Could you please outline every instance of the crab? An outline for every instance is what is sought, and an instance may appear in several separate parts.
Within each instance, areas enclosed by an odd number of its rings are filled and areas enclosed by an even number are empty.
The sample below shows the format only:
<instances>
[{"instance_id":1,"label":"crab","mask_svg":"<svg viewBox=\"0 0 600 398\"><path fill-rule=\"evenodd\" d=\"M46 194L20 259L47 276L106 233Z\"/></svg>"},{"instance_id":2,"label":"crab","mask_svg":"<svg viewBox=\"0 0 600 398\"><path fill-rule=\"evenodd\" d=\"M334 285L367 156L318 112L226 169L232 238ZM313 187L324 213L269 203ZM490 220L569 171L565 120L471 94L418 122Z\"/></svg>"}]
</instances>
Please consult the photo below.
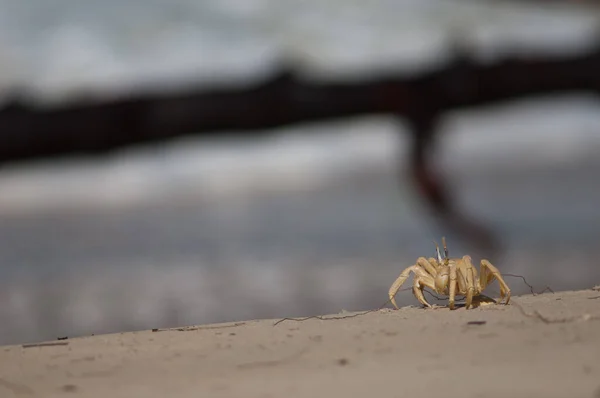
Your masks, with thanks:
<instances>
[{"instance_id":1,"label":"crab","mask_svg":"<svg viewBox=\"0 0 600 398\"><path fill-rule=\"evenodd\" d=\"M475 307L483 302L495 302L494 300L482 294L483 290L496 279L499 283L501 300L506 298L505 305L510 301L510 289L502 277L498 269L486 259L481 259L479 276L472 262L470 256L466 255L461 258L449 258L445 238L441 238L444 248L444 258L442 258L439 247L436 242L437 259L432 257L428 259L424 257L419 257L414 265L404 269L389 289L389 299L396 309L399 309L394 298L397 293L410 274L414 272L413 293L419 302L429 309L434 307L425 300L423 293L425 287L429 288L439 294L449 296L449 307L451 311L455 308L455 296L460 295L466 297L465 308Z\"/></svg>"}]
</instances>

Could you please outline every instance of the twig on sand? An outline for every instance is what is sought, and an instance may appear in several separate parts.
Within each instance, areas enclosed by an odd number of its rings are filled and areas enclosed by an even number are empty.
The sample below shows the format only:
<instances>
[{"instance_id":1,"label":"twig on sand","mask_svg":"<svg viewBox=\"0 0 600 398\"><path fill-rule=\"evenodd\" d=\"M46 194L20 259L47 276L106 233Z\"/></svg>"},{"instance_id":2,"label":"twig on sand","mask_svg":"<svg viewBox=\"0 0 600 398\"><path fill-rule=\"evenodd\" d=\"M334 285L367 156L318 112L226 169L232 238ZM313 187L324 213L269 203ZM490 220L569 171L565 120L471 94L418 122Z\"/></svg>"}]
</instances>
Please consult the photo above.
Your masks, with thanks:
<instances>
[{"instance_id":1,"label":"twig on sand","mask_svg":"<svg viewBox=\"0 0 600 398\"><path fill-rule=\"evenodd\" d=\"M340 320L345 319L352 318L365 315L370 313L377 312L385 308L391 301L389 298L388 300L377 308L357 313L339 316L322 316L318 315L299 318L291 318L289 317L283 318L274 323L273 326L275 326L285 321L295 321L300 322L312 319L316 319L324 321L331 320ZM407 288L402 290L407 290L411 288Z\"/></svg>"},{"instance_id":2,"label":"twig on sand","mask_svg":"<svg viewBox=\"0 0 600 398\"><path fill-rule=\"evenodd\" d=\"M225 325L203 326L193 326L173 328L166 328L160 329L158 328L152 329L152 332L178 331L187 331L206 330L217 329L230 328L244 325L247 322L236 322L236 323Z\"/></svg>"},{"instance_id":3,"label":"twig on sand","mask_svg":"<svg viewBox=\"0 0 600 398\"><path fill-rule=\"evenodd\" d=\"M39 347L58 346L65 346L69 344L69 342L44 342L46 343L42 343L24 344L23 343L22 348L30 348Z\"/></svg>"},{"instance_id":4,"label":"twig on sand","mask_svg":"<svg viewBox=\"0 0 600 398\"><path fill-rule=\"evenodd\" d=\"M365 311L358 313L340 316L311 316L300 318L283 318L275 322L273 326L275 326L285 321L299 321L297 322L305 321L311 319L316 319L324 321L331 320L338 320L352 318L360 316L365 315L372 312L376 312L382 309L387 303L387 302L378 308Z\"/></svg>"},{"instance_id":5,"label":"twig on sand","mask_svg":"<svg viewBox=\"0 0 600 398\"><path fill-rule=\"evenodd\" d=\"M521 278L523 281L530 289L531 294L534 296L541 294L547 291L551 292L552 293L556 293L548 286L547 286L541 291L536 293L534 290L533 286L529 284L526 280L524 276L515 274L508 274L504 273L501 275L512 277Z\"/></svg>"}]
</instances>

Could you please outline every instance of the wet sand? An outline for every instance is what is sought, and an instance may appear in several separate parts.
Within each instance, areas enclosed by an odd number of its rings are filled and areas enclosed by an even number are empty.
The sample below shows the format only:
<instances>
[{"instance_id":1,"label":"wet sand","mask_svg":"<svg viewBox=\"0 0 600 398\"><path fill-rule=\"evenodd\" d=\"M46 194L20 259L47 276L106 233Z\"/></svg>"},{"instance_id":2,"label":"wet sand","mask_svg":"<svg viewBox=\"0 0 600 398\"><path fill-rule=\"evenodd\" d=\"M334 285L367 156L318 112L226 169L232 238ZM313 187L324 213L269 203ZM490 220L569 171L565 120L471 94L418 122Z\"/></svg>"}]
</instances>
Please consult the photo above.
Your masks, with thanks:
<instances>
[{"instance_id":1,"label":"wet sand","mask_svg":"<svg viewBox=\"0 0 600 398\"><path fill-rule=\"evenodd\" d=\"M373 395L384 397L456 397L600 397L600 291L591 288L583 291L570 291L513 297L510 305L489 305L471 310L439 308L430 310L408 306L395 311L387 308L367 313L344 313L303 320L261 320L91 336L29 345L0 346L0 397L7 397L222 397L306 397L321 396L362 397Z\"/></svg>"}]
</instances>

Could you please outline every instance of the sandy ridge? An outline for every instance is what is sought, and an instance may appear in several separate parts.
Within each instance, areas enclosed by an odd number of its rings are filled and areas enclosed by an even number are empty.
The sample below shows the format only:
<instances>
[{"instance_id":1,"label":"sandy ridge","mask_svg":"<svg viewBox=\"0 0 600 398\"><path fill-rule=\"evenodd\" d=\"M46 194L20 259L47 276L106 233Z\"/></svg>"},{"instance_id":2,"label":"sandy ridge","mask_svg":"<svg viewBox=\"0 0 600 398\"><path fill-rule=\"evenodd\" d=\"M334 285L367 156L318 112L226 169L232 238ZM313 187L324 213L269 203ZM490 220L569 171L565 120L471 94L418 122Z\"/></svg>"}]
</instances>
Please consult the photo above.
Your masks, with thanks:
<instances>
[{"instance_id":1,"label":"sandy ridge","mask_svg":"<svg viewBox=\"0 0 600 398\"><path fill-rule=\"evenodd\" d=\"M0 397L236 397L305 397L322 396L363 397L375 394L388 397L455 397L600 397L600 290L590 289L514 297L510 305L493 305L466 311L463 307L453 312L443 308L431 310L407 306L399 310L382 309L364 314L345 313L304 320L254 320L213 325L191 326L85 337L36 344L0 346Z\"/></svg>"}]
</instances>

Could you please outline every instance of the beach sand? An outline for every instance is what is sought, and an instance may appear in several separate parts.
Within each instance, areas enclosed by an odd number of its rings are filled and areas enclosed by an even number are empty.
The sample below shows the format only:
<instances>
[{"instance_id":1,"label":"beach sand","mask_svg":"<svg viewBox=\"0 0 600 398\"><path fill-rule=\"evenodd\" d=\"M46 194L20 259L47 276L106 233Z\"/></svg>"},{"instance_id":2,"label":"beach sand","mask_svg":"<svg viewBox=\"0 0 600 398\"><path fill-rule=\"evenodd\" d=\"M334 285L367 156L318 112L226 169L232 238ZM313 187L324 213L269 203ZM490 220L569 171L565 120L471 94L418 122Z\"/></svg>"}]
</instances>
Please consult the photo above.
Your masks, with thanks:
<instances>
[{"instance_id":1,"label":"beach sand","mask_svg":"<svg viewBox=\"0 0 600 398\"><path fill-rule=\"evenodd\" d=\"M393 310L387 308L367 313L344 313L303 320L261 320L80 337L39 344L0 346L0 397L246 397L437 397L600 397L600 291L591 288L583 291L570 291L513 297L509 305L494 304L474 309L450 311L446 308L428 309L409 307Z\"/></svg>"}]
</instances>

